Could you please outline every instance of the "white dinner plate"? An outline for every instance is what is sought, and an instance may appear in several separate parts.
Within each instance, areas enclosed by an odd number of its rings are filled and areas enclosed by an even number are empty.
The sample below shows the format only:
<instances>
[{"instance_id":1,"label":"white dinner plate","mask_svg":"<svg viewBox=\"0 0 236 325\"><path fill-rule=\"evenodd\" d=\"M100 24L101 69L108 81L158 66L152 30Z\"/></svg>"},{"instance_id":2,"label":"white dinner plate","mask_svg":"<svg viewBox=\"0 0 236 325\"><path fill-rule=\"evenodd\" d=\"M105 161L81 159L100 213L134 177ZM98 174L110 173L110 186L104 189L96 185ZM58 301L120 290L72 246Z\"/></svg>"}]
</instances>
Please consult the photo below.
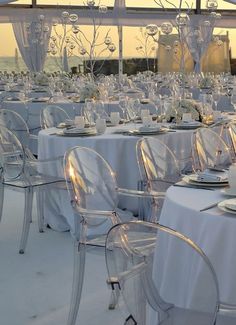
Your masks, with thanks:
<instances>
[{"instance_id":1,"label":"white dinner plate","mask_svg":"<svg viewBox=\"0 0 236 325\"><path fill-rule=\"evenodd\" d=\"M72 128L74 129L66 129L63 131L63 135L68 136L92 136L97 134L97 132L95 128L80 128L82 129L76 128Z\"/></svg>"},{"instance_id":2,"label":"white dinner plate","mask_svg":"<svg viewBox=\"0 0 236 325\"><path fill-rule=\"evenodd\" d=\"M194 174L192 175L184 176L183 179L186 183L191 184L197 186L203 186L203 185L207 187L224 187L228 185L228 181L215 181L211 182L199 181L197 179L198 176Z\"/></svg>"},{"instance_id":3,"label":"white dinner plate","mask_svg":"<svg viewBox=\"0 0 236 325\"><path fill-rule=\"evenodd\" d=\"M230 200L225 200L219 203L218 204L218 208L223 211L226 212L233 214L236 214L236 206L235 199L228 199ZM230 206L231 202L233 202L235 205L235 210L234 208L232 209L228 207L228 203Z\"/></svg>"},{"instance_id":4,"label":"white dinner plate","mask_svg":"<svg viewBox=\"0 0 236 325\"><path fill-rule=\"evenodd\" d=\"M171 128L176 129L183 130L187 130L196 129L203 126L202 125L200 122L189 122L189 123L173 124L172 123Z\"/></svg>"},{"instance_id":5,"label":"white dinner plate","mask_svg":"<svg viewBox=\"0 0 236 325\"><path fill-rule=\"evenodd\" d=\"M67 128L72 126L73 124L73 122L69 123L64 122L60 123L56 126L56 128L61 129Z\"/></svg>"},{"instance_id":6,"label":"white dinner plate","mask_svg":"<svg viewBox=\"0 0 236 325\"><path fill-rule=\"evenodd\" d=\"M137 129L141 132L157 132L163 129L166 129L166 127L163 127L163 126L159 124L159 125L155 123L155 124L147 126L142 126Z\"/></svg>"},{"instance_id":7,"label":"white dinner plate","mask_svg":"<svg viewBox=\"0 0 236 325\"><path fill-rule=\"evenodd\" d=\"M166 128L159 128L161 129L151 130L142 131L138 130L131 130L127 132L130 135L155 135L162 134L168 132L168 129Z\"/></svg>"}]
</instances>

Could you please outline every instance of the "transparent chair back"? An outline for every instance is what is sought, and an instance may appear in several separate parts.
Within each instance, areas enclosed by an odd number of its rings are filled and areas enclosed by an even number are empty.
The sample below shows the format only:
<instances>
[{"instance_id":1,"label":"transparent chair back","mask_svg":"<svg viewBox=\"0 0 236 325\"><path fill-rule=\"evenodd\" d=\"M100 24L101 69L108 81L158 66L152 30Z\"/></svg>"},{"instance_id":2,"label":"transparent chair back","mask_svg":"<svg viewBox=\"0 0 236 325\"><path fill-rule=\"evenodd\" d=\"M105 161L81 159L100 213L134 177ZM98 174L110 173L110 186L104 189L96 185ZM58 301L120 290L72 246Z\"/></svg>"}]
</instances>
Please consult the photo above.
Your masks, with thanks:
<instances>
[{"instance_id":1,"label":"transparent chair back","mask_svg":"<svg viewBox=\"0 0 236 325\"><path fill-rule=\"evenodd\" d=\"M29 129L24 119L17 113L13 111L5 109L1 109L0 112L0 125L5 127L15 134L18 139L24 146L28 148L29 144L29 137L30 139Z\"/></svg>"},{"instance_id":2,"label":"transparent chair back","mask_svg":"<svg viewBox=\"0 0 236 325\"><path fill-rule=\"evenodd\" d=\"M193 134L192 139L192 155L194 168L197 172L197 170L204 170L209 167L214 168L227 168L232 162L232 160L229 147L227 145L217 133L208 128L200 128Z\"/></svg>"},{"instance_id":3,"label":"transparent chair back","mask_svg":"<svg viewBox=\"0 0 236 325\"><path fill-rule=\"evenodd\" d=\"M4 180L13 180L20 177L24 174L25 160L25 153L23 148L20 142L17 138L7 127L1 126L0 129L0 158L1 170L4 176Z\"/></svg>"},{"instance_id":4,"label":"transparent chair back","mask_svg":"<svg viewBox=\"0 0 236 325\"><path fill-rule=\"evenodd\" d=\"M57 106L50 105L45 108L41 110L41 117L40 115L41 121L41 126L44 130L45 129L58 126L59 124L64 122L68 119L70 119L69 115L61 108L58 106Z\"/></svg>"},{"instance_id":5,"label":"transparent chair back","mask_svg":"<svg viewBox=\"0 0 236 325\"><path fill-rule=\"evenodd\" d=\"M171 150L161 141L155 138L144 138L138 141L136 150L137 156L141 177L147 184L148 190L161 191L166 191L169 186L174 183L178 181L180 177L180 172L177 160L175 156Z\"/></svg>"},{"instance_id":6,"label":"transparent chair back","mask_svg":"<svg viewBox=\"0 0 236 325\"><path fill-rule=\"evenodd\" d=\"M90 126L93 122L94 123L96 116L96 108L95 101L92 99L85 99L85 103L83 109L83 115L85 119L85 122L89 124Z\"/></svg>"},{"instance_id":7,"label":"transparent chair back","mask_svg":"<svg viewBox=\"0 0 236 325\"><path fill-rule=\"evenodd\" d=\"M171 150L161 141L155 138L143 138L137 142L136 150L138 163L141 177L141 180L138 187L142 190L161 192L165 192L171 185L177 182L180 178L180 172L177 160ZM155 222L159 219L159 217L163 203L163 199L143 199L140 204L140 216L145 220L149 220Z\"/></svg>"},{"instance_id":8,"label":"transparent chair back","mask_svg":"<svg viewBox=\"0 0 236 325\"><path fill-rule=\"evenodd\" d=\"M148 318L150 324L161 325L200 325L213 325L215 321L219 300L219 292L217 279L213 268L209 260L199 247L190 240L179 233L166 227L156 224L139 221L121 224L115 226L109 231L106 242L106 260L109 276L120 289L126 305L134 321L141 325L145 325Z\"/></svg>"},{"instance_id":9,"label":"transparent chair back","mask_svg":"<svg viewBox=\"0 0 236 325\"><path fill-rule=\"evenodd\" d=\"M236 124L233 122L232 122L228 124L227 129L228 132L226 132L226 141L229 146L231 149L231 154L233 158L234 162L236 159Z\"/></svg>"},{"instance_id":10,"label":"transparent chair back","mask_svg":"<svg viewBox=\"0 0 236 325\"><path fill-rule=\"evenodd\" d=\"M117 207L118 199L116 190L117 186L113 171L104 159L98 153L91 149L82 147L74 147L66 153L65 160L65 174L67 182L67 185L71 199L71 201L75 203L75 210L77 213L85 218L88 225L95 226L106 220L110 217Z\"/></svg>"}]
</instances>

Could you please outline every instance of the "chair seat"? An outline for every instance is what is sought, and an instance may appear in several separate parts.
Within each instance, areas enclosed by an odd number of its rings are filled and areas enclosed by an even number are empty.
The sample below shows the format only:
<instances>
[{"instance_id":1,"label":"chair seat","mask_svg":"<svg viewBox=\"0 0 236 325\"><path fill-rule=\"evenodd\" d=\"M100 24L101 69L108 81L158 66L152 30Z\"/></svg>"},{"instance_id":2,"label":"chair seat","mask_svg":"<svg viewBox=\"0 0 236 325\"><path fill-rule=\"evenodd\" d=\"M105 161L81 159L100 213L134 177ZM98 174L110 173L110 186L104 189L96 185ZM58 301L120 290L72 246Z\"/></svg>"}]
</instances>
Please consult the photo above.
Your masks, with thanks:
<instances>
[{"instance_id":1,"label":"chair seat","mask_svg":"<svg viewBox=\"0 0 236 325\"><path fill-rule=\"evenodd\" d=\"M40 186L53 184L60 183L65 184L65 180L62 178L54 177L52 176L36 174L36 175L29 176L27 180L25 176L24 179L18 178L14 180L8 180L4 181L4 185L16 187L20 188L35 187ZM66 189L66 186L65 186L61 189Z\"/></svg>"},{"instance_id":2,"label":"chair seat","mask_svg":"<svg viewBox=\"0 0 236 325\"><path fill-rule=\"evenodd\" d=\"M192 310L175 307L168 311L169 316L160 323L162 325L212 325L213 315L213 314L196 311ZM236 323L236 318L231 316L221 315L218 312L217 317L216 325L235 325Z\"/></svg>"}]
</instances>

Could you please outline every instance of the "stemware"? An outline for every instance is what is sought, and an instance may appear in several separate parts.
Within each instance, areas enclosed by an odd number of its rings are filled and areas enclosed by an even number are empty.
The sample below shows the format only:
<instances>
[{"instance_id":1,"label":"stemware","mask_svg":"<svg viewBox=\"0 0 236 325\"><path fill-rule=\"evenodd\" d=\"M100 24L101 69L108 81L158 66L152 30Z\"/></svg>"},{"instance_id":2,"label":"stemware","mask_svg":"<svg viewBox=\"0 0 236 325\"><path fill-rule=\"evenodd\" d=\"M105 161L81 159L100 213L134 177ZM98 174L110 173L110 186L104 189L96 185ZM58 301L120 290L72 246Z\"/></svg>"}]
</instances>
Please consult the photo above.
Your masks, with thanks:
<instances>
[{"instance_id":1,"label":"stemware","mask_svg":"<svg viewBox=\"0 0 236 325\"><path fill-rule=\"evenodd\" d=\"M122 112L122 116L123 115L122 117L125 119L128 119L127 108L127 98L124 96L120 96L119 99L119 106Z\"/></svg>"},{"instance_id":2,"label":"stemware","mask_svg":"<svg viewBox=\"0 0 236 325\"><path fill-rule=\"evenodd\" d=\"M219 89L215 89L217 90L213 91L212 96L214 103L214 107L216 111L217 109L218 103L220 99L220 93Z\"/></svg>"},{"instance_id":3,"label":"stemware","mask_svg":"<svg viewBox=\"0 0 236 325\"><path fill-rule=\"evenodd\" d=\"M59 95L62 96L63 96L64 83L60 80L59 79L56 83L56 86L59 92Z\"/></svg>"},{"instance_id":4,"label":"stemware","mask_svg":"<svg viewBox=\"0 0 236 325\"><path fill-rule=\"evenodd\" d=\"M235 111L236 109L236 92L233 92L231 96L231 103L233 106Z\"/></svg>"},{"instance_id":5,"label":"stemware","mask_svg":"<svg viewBox=\"0 0 236 325\"><path fill-rule=\"evenodd\" d=\"M84 114L85 119L88 124L91 125L91 124L95 122L94 121L95 103L93 99L85 99Z\"/></svg>"},{"instance_id":6,"label":"stemware","mask_svg":"<svg viewBox=\"0 0 236 325\"><path fill-rule=\"evenodd\" d=\"M108 119L109 117L105 109L105 107L104 102L100 100L101 101L97 101L95 104L95 114L98 119Z\"/></svg>"}]
</instances>

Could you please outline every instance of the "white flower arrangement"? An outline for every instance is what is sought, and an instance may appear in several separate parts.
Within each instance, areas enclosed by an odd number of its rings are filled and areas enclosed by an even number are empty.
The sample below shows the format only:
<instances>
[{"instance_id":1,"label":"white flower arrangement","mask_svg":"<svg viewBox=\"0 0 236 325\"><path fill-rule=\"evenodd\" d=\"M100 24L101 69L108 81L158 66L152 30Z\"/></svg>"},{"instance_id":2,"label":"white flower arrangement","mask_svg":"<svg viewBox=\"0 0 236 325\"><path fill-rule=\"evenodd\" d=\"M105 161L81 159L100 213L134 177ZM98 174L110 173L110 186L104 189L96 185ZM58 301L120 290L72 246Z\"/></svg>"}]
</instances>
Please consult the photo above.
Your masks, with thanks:
<instances>
[{"instance_id":1,"label":"white flower arrangement","mask_svg":"<svg viewBox=\"0 0 236 325\"><path fill-rule=\"evenodd\" d=\"M98 99L99 97L99 90L97 86L93 83L87 83L81 88L80 89L80 101L85 101L85 99Z\"/></svg>"},{"instance_id":2,"label":"white flower arrangement","mask_svg":"<svg viewBox=\"0 0 236 325\"><path fill-rule=\"evenodd\" d=\"M76 92L75 86L72 80L67 78L63 78L61 81L63 82L63 88L65 92Z\"/></svg>"},{"instance_id":3,"label":"white flower arrangement","mask_svg":"<svg viewBox=\"0 0 236 325\"><path fill-rule=\"evenodd\" d=\"M45 86L43 85L48 85L49 81L49 77L46 73L42 72L41 73L37 73L34 80L35 80L35 84L38 85L40 85Z\"/></svg>"},{"instance_id":4,"label":"white flower arrangement","mask_svg":"<svg viewBox=\"0 0 236 325\"><path fill-rule=\"evenodd\" d=\"M208 76L205 77L200 80L200 88L205 89L203 88L209 89L214 87L215 85L215 81L212 77Z\"/></svg>"},{"instance_id":5,"label":"white flower arrangement","mask_svg":"<svg viewBox=\"0 0 236 325\"><path fill-rule=\"evenodd\" d=\"M192 119L198 121L202 121L201 110L201 104L191 99L181 99L175 101L168 106L166 113L166 118L167 122L169 122L181 120L184 113L191 113Z\"/></svg>"}]
</instances>

